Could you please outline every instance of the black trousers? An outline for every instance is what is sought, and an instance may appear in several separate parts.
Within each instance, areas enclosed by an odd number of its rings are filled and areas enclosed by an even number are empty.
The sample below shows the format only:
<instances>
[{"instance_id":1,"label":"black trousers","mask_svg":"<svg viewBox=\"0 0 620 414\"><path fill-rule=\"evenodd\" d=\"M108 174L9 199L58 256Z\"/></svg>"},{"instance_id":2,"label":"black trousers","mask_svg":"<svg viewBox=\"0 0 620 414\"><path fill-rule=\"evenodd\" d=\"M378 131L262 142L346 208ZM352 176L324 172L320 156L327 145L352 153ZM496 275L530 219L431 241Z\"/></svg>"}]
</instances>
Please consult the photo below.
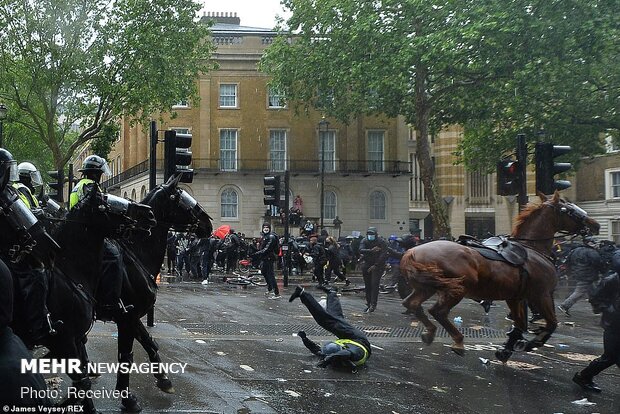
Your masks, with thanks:
<instances>
[{"instance_id":1,"label":"black trousers","mask_svg":"<svg viewBox=\"0 0 620 414\"><path fill-rule=\"evenodd\" d=\"M337 279L344 281L346 280L346 277L342 274L341 269L342 263L338 262L334 263L333 265L331 261L330 261L327 267L325 277L325 281L329 283L330 281L332 272L336 275Z\"/></svg>"},{"instance_id":2,"label":"black trousers","mask_svg":"<svg viewBox=\"0 0 620 414\"><path fill-rule=\"evenodd\" d=\"M313 273L319 284L323 285L325 281L324 276L324 269L325 263L322 263L314 262Z\"/></svg>"},{"instance_id":3,"label":"black trousers","mask_svg":"<svg viewBox=\"0 0 620 414\"><path fill-rule=\"evenodd\" d=\"M98 293L99 300L99 304L103 306L110 306L117 307L120 299L124 273L125 270L121 253L117 243L105 238L102 262L102 275L99 287L100 293Z\"/></svg>"},{"instance_id":4,"label":"black trousers","mask_svg":"<svg viewBox=\"0 0 620 414\"><path fill-rule=\"evenodd\" d=\"M301 302L307 307L314 319L320 326L336 336L340 339L349 339L359 343L365 347L370 354L370 343L365 334L345 320L343 314L340 302L335 292L331 291L327 297L327 308L325 309L320 305L312 295L304 291L300 296ZM314 349L309 349L314 353Z\"/></svg>"},{"instance_id":5,"label":"black trousers","mask_svg":"<svg viewBox=\"0 0 620 414\"><path fill-rule=\"evenodd\" d=\"M373 271L369 271L370 266L368 267L363 267L362 271L365 287L366 302L368 306L376 306L377 305L380 287L380 281L384 270L384 266L375 266Z\"/></svg>"},{"instance_id":6,"label":"black trousers","mask_svg":"<svg viewBox=\"0 0 620 414\"><path fill-rule=\"evenodd\" d=\"M620 332L610 329L605 329L603 338L604 344L604 351L602 355L594 360L584 369L580 373L584 379L591 381L593 377L599 374L599 373L615 364L620 368Z\"/></svg>"},{"instance_id":7,"label":"black trousers","mask_svg":"<svg viewBox=\"0 0 620 414\"><path fill-rule=\"evenodd\" d=\"M279 290L275 276L274 266L274 262L270 260L263 260L261 266L261 273L264 277L267 284L267 287L269 292L273 291L275 295L279 295Z\"/></svg>"}]
</instances>

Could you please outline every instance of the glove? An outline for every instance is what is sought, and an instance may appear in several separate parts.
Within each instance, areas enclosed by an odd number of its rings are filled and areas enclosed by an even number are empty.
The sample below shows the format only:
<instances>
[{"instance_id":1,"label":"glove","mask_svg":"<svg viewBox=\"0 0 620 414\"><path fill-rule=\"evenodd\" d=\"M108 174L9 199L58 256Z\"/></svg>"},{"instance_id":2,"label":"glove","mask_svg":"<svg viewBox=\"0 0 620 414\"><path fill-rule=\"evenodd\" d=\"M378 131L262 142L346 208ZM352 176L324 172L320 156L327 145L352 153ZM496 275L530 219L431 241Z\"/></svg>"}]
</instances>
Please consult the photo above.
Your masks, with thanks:
<instances>
[{"instance_id":1,"label":"glove","mask_svg":"<svg viewBox=\"0 0 620 414\"><path fill-rule=\"evenodd\" d=\"M301 339L306 338L306 334L305 331L299 331L297 335L299 336L297 337L303 338Z\"/></svg>"}]
</instances>

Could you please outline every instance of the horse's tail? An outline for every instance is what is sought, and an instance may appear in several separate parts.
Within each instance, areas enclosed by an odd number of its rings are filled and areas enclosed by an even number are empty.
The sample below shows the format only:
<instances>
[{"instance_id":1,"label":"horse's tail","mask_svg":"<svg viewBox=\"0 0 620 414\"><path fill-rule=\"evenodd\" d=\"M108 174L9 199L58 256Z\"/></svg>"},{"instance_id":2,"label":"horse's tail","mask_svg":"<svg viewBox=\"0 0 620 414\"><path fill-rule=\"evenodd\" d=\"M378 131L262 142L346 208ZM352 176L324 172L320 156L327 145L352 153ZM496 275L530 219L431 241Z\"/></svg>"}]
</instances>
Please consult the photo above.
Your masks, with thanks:
<instances>
[{"instance_id":1,"label":"horse's tail","mask_svg":"<svg viewBox=\"0 0 620 414\"><path fill-rule=\"evenodd\" d=\"M454 277L446 276L443 270L435 263L423 263L415 261L415 253L413 248L405 253L401 261L401 270L410 284L416 285L442 291L448 291L455 296L461 296L466 292L463 283L465 276Z\"/></svg>"}]
</instances>

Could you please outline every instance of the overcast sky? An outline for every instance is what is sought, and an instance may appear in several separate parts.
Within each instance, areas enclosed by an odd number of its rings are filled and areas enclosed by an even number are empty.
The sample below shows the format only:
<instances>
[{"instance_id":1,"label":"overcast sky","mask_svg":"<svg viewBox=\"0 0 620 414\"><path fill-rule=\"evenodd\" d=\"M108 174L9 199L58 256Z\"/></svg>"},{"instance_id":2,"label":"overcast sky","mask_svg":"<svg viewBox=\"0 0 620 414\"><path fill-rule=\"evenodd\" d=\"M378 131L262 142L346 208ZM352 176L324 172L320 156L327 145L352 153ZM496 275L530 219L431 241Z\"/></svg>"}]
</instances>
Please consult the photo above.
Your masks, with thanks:
<instances>
[{"instance_id":1,"label":"overcast sky","mask_svg":"<svg viewBox=\"0 0 620 414\"><path fill-rule=\"evenodd\" d=\"M236 12L241 21L241 25L246 26L268 28L273 28L276 23L276 15L286 17L283 12L283 8L279 0L199 0L204 6L201 12L231 12Z\"/></svg>"}]
</instances>

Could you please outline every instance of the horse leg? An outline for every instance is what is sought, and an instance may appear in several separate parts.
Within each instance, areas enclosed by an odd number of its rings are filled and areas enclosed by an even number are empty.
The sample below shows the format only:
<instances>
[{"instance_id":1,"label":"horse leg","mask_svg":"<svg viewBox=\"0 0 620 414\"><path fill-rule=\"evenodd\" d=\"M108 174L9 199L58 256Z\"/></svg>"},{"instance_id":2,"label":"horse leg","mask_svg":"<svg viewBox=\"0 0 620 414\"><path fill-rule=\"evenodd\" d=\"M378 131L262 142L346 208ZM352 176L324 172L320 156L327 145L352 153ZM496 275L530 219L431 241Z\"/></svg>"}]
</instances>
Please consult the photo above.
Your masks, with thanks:
<instances>
[{"instance_id":1,"label":"horse leg","mask_svg":"<svg viewBox=\"0 0 620 414\"><path fill-rule=\"evenodd\" d=\"M429 319L423 309L422 304L432 296L435 292L431 290L418 289L408 295L402 302L403 306L415 314L419 321L421 321L425 327L425 332L422 333L421 338L426 345L430 345L434 340L437 328Z\"/></svg>"},{"instance_id":2,"label":"horse leg","mask_svg":"<svg viewBox=\"0 0 620 414\"><path fill-rule=\"evenodd\" d=\"M501 350L497 350L495 354L499 360L505 363L510 357L515 349L515 345L517 345L517 350L522 350L524 342L523 333L527 327L526 323L525 308L523 301L519 300L507 300L506 302L513 317L514 323L511 329L507 334L508 338L506 342L502 345L505 347Z\"/></svg>"},{"instance_id":3,"label":"horse leg","mask_svg":"<svg viewBox=\"0 0 620 414\"><path fill-rule=\"evenodd\" d=\"M118 359L119 363L129 365L133 364L133 354L132 350L133 346L134 336L131 319L122 316L116 319L118 332ZM121 403L124 407L124 411L136 413L141 411L142 409L136 397L129 390L129 373L118 371L117 376L116 390L123 392L125 390L128 396L121 398Z\"/></svg>"},{"instance_id":4,"label":"horse leg","mask_svg":"<svg viewBox=\"0 0 620 414\"><path fill-rule=\"evenodd\" d=\"M463 356L465 352L464 343L463 345L464 338L463 334L458 329L449 319L448 317L450 310L462 300L463 296L461 295L451 295L449 290L438 294L438 300L434 306L428 311L444 328L450 335L454 342L451 346L451 348L458 356Z\"/></svg>"},{"instance_id":5,"label":"horse leg","mask_svg":"<svg viewBox=\"0 0 620 414\"><path fill-rule=\"evenodd\" d=\"M524 351L528 352L535 348L540 348L546 343L557 327L557 320L554 307L554 301L551 293L542 297L530 298L529 300L535 307L544 319L545 319L546 323L545 327L539 330L534 338L526 343Z\"/></svg>"},{"instance_id":6,"label":"horse leg","mask_svg":"<svg viewBox=\"0 0 620 414\"><path fill-rule=\"evenodd\" d=\"M60 359L67 358L76 358L80 359L80 372L73 372L66 374L71 378L73 387L75 388L76 394L83 393L87 394L91 391L92 383L87 371L88 357L83 339L80 338L62 345L62 352L58 353L56 349L51 350L46 356L46 358L56 358ZM84 413L93 414L98 414L93 401L89 396L80 400L75 398L68 398L58 405L62 407L81 405Z\"/></svg>"},{"instance_id":7,"label":"horse leg","mask_svg":"<svg viewBox=\"0 0 620 414\"><path fill-rule=\"evenodd\" d=\"M147 353L150 361L153 363L162 363L158 352L159 348L158 345L154 339L149 333L139 318L134 318L135 336L136 340L140 343ZM174 393L175 391L170 380L165 373L159 373L155 375L157 387L167 393Z\"/></svg>"}]
</instances>

